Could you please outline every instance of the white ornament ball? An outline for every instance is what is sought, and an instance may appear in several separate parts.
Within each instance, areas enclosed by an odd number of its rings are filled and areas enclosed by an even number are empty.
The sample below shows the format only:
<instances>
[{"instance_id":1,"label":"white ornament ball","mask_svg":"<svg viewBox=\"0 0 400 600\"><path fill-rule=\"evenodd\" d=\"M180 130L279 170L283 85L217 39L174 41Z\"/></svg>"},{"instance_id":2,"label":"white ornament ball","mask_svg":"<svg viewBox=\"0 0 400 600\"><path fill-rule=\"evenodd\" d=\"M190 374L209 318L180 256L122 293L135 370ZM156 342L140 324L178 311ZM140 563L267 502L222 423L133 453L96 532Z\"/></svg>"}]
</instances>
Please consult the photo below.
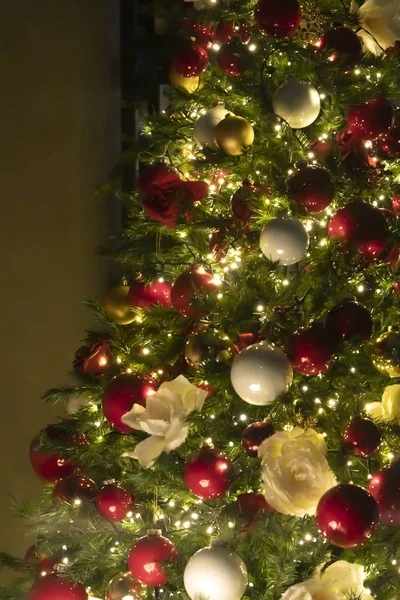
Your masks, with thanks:
<instances>
[{"instance_id":1,"label":"white ornament ball","mask_svg":"<svg viewBox=\"0 0 400 600\"><path fill-rule=\"evenodd\" d=\"M276 218L269 221L261 233L260 240L260 246L265 257L284 266L292 265L298 262L304 257L308 247L309 239L308 233L302 223L296 219L288 218Z\"/></svg>"},{"instance_id":2,"label":"white ornament ball","mask_svg":"<svg viewBox=\"0 0 400 600\"><path fill-rule=\"evenodd\" d=\"M191 600L240 600L244 593L248 583L246 566L239 556L225 547L214 545L213 546L204 548L195 553L189 560L185 568L184 575L184 583L186 591Z\"/></svg>"},{"instance_id":3,"label":"white ornament ball","mask_svg":"<svg viewBox=\"0 0 400 600\"><path fill-rule=\"evenodd\" d=\"M316 120L319 115L321 106L319 93L314 86L307 82L299 79L295 76L291 75L286 83L281 86L275 91L272 101L275 114L284 119L292 128L297 129L304 128L310 125Z\"/></svg>"},{"instance_id":4,"label":"white ornament ball","mask_svg":"<svg viewBox=\"0 0 400 600\"><path fill-rule=\"evenodd\" d=\"M209 110L197 120L194 129L194 138L197 143L202 146L207 146L214 149L218 149L215 139L215 130L220 121L223 120L228 113L227 109L220 105L219 105Z\"/></svg>"},{"instance_id":5,"label":"white ornament ball","mask_svg":"<svg viewBox=\"0 0 400 600\"><path fill-rule=\"evenodd\" d=\"M242 399L250 404L261 406L267 405L274 401L277 396L287 391L292 383L293 373L291 364L284 351L264 341L245 347L235 358L231 368L231 382L235 391Z\"/></svg>"}]
</instances>

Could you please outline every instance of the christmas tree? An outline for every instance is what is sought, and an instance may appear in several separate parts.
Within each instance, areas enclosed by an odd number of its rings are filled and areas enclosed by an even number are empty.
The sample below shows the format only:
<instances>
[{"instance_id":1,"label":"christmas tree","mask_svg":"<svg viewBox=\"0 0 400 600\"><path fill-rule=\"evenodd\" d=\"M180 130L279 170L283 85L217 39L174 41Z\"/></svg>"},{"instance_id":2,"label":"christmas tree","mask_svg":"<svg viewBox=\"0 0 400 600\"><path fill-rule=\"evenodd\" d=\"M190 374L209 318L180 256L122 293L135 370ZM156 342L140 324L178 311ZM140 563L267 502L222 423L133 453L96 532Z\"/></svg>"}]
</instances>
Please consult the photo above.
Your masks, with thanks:
<instances>
[{"instance_id":1,"label":"christmas tree","mask_svg":"<svg viewBox=\"0 0 400 600\"><path fill-rule=\"evenodd\" d=\"M121 278L101 302L90 302L100 324L76 355L77 385L50 390L45 400L67 404L68 416L49 426L32 442L30 459L37 474L48 483L39 506L24 503L15 509L38 539L23 561L2 554L2 564L16 568L16 580L0 591L0 598L39 600L127 600L180 598L194 600L397 600L400 587L400 333L396 328L400 307L399 242L400 118L396 115L399 72L400 8L398 0L368 0L360 6L345 0L178 0L164 10L170 28L160 52L160 68L170 72L167 108L147 118L137 155L141 165L135 190L115 189L127 212L126 225L102 250L118 266Z\"/></svg>"}]
</instances>

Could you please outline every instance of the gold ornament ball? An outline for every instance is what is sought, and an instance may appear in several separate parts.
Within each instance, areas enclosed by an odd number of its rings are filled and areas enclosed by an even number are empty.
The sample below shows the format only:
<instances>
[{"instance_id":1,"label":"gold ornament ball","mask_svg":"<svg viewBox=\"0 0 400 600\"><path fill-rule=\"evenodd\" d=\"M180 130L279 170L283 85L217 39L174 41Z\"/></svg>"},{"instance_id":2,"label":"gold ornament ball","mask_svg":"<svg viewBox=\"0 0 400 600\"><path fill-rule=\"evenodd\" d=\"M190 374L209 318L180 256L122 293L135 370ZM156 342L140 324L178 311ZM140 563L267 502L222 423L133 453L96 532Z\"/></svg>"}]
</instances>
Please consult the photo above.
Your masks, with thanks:
<instances>
[{"instance_id":1,"label":"gold ornament ball","mask_svg":"<svg viewBox=\"0 0 400 600\"><path fill-rule=\"evenodd\" d=\"M127 285L122 284L114 287L107 291L103 299L102 303L107 312L110 317L116 324L123 325L129 324L133 322L135 318L135 314L128 303L128 295L130 287Z\"/></svg>"},{"instance_id":2,"label":"gold ornament ball","mask_svg":"<svg viewBox=\"0 0 400 600\"><path fill-rule=\"evenodd\" d=\"M375 367L379 372L390 377L400 377L400 334L389 328L389 331L385 333L376 340L372 352L372 360Z\"/></svg>"},{"instance_id":3,"label":"gold ornament ball","mask_svg":"<svg viewBox=\"0 0 400 600\"><path fill-rule=\"evenodd\" d=\"M106 600L139 600L147 598L147 587L141 584L140 582L133 578L129 571L117 575L111 580L107 588L106 595Z\"/></svg>"},{"instance_id":4,"label":"gold ornament ball","mask_svg":"<svg viewBox=\"0 0 400 600\"><path fill-rule=\"evenodd\" d=\"M240 156L243 152L243 148L251 146L254 141L254 130L249 121L242 117L229 114L217 125L215 132L215 138L218 145L225 153L231 156Z\"/></svg>"},{"instance_id":5,"label":"gold ornament ball","mask_svg":"<svg viewBox=\"0 0 400 600\"><path fill-rule=\"evenodd\" d=\"M172 86L177 87L182 87L191 94L197 91L202 89L204 87L204 83L201 82L199 77L194 77L190 78L182 76L178 73L171 67L168 74L169 82Z\"/></svg>"}]
</instances>

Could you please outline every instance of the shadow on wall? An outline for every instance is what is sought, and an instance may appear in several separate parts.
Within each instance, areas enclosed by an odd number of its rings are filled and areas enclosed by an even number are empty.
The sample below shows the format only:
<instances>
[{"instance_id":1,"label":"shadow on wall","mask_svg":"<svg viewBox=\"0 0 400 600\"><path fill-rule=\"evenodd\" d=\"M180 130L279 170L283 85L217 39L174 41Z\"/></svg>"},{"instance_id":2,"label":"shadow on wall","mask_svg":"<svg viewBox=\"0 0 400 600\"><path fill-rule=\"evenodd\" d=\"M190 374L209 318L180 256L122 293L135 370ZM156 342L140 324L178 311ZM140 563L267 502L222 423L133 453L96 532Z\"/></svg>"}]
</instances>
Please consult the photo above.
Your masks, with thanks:
<instances>
[{"instance_id":1,"label":"shadow on wall","mask_svg":"<svg viewBox=\"0 0 400 600\"><path fill-rule=\"evenodd\" d=\"M3 89L1 169L2 211L0 222L3 290L0 299L0 313L2 337L1 358L2 375L0 437L0 549L22 556L31 541L9 512L10 494L22 499L38 499L42 485L32 473L28 460L29 444L36 432L53 419L57 411L39 399L48 388L67 381L73 355L90 323L90 315L82 305L86 297L102 293L106 283L106 267L95 254L95 248L106 236L107 208L104 200L94 197L94 188L104 180L119 154L119 85L115 81L115 64L119 55L118 23L118 3L113 0L81 0L28 2L15 0L3 6L0 35L2 50L0 57Z\"/></svg>"}]
</instances>

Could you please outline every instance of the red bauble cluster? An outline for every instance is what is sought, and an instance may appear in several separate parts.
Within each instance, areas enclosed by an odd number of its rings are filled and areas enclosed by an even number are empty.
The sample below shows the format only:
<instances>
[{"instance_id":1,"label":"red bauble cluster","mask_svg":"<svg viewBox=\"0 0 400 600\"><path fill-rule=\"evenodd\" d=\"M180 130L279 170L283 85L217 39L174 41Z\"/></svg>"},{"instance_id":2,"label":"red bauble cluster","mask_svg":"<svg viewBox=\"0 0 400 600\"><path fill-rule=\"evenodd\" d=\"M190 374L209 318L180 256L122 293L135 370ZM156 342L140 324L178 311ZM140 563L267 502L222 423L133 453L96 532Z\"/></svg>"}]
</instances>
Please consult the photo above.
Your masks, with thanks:
<instances>
[{"instance_id":1,"label":"red bauble cluster","mask_svg":"<svg viewBox=\"0 0 400 600\"><path fill-rule=\"evenodd\" d=\"M98 492L98 488L96 484L93 480L83 476L75 475L70 475L70 476L58 481L55 486L53 492L53 499L57 499L78 506L84 501L91 501L95 499Z\"/></svg>"},{"instance_id":2,"label":"red bauble cluster","mask_svg":"<svg viewBox=\"0 0 400 600\"><path fill-rule=\"evenodd\" d=\"M220 21L217 25L215 31L215 39L218 43L223 44L227 42L233 38L233 37L237 37L242 43L247 44L250 40L250 27L245 23L241 23L235 24L232 22L224 21Z\"/></svg>"},{"instance_id":3,"label":"red bauble cluster","mask_svg":"<svg viewBox=\"0 0 400 600\"><path fill-rule=\"evenodd\" d=\"M365 341L371 339L373 328L373 322L370 311L361 304L353 300L345 300L334 307L328 312L326 320L326 328L331 335L339 340L349 340L353 341L358 340Z\"/></svg>"},{"instance_id":4,"label":"red bauble cluster","mask_svg":"<svg viewBox=\"0 0 400 600\"><path fill-rule=\"evenodd\" d=\"M288 36L294 32L300 24L301 18L301 10L298 0L281 0L277 3L276 0L260 0L256 6L254 14L255 21L258 27L264 34L280 38Z\"/></svg>"},{"instance_id":5,"label":"red bauble cluster","mask_svg":"<svg viewBox=\"0 0 400 600\"><path fill-rule=\"evenodd\" d=\"M228 75L235 76L239 76L246 72L251 67L251 54L247 46L239 40L234 38L222 44L217 54L217 63L222 72Z\"/></svg>"},{"instance_id":6,"label":"red bauble cluster","mask_svg":"<svg viewBox=\"0 0 400 600\"><path fill-rule=\"evenodd\" d=\"M248 426L243 433L242 438L242 445L244 450L249 456L256 457L258 454L258 450L263 441L275 433L275 430L271 423L265 421L252 423Z\"/></svg>"},{"instance_id":7,"label":"red bauble cluster","mask_svg":"<svg viewBox=\"0 0 400 600\"><path fill-rule=\"evenodd\" d=\"M388 239L388 226L383 212L377 208L359 200L355 200L338 210L331 218L328 225L328 236L333 239L341 240L345 245L355 249L362 257L370 260L376 258L380 255L386 244Z\"/></svg>"},{"instance_id":8,"label":"red bauble cluster","mask_svg":"<svg viewBox=\"0 0 400 600\"><path fill-rule=\"evenodd\" d=\"M113 427L125 433L130 433L133 431L131 427L123 423L121 419L123 415L130 411L135 403L146 407L147 398L155 393L158 386L157 382L148 376L131 373L124 373L117 376L109 382L104 391L102 401L103 411L105 417Z\"/></svg>"},{"instance_id":9,"label":"red bauble cluster","mask_svg":"<svg viewBox=\"0 0 400 600\"><path fill-rule=\"evenodd\" d=\"M237 501L238 515L242 523L241 529L246 532L251 530L254 525L254 523L262 513L271 509L264 496L260 493L248 492L249 493L238 494Z\"/></svg>"},{"instance_id":10,"label":"red bauble cluster","mask_svg":"<svg viewBox=\"0 0 400 600\"><path fill-rule=\"evenodd\" d=\"M348 126L351 132L358 137L364 140L374 140L380 136L388 133L394 125L394 112L391 104L385 97L378 97L355 106L350 109L347 116Z\"/></svg>"},{"instance_id":11,"label":"red bauble cluster","mask_svg":"<svg viewBox=\"0 0 400 600\"><path fill-rule=\"evenodd\" d=\"M170 228L174 227L179 216L182 214L188 219L190 218L190 211L194 202L199 201L207 196L209 188L207 183L200 181L193 181L181 180L177 172L163 164L159 164L146 167L140 173L137 182L137 188L141 193L143 197L143 208L150 218L160 222Z\"/></svg>"},{"instance_id":12,"label":"red bauble cluster","mask_svg":"<svg viewBox=\"0 0 400 600\"><path fill-rule=\"evenodd\" d=\"M236 219L246 222L249 220L253 213L253 210L251 206L251 200L257 188L249 182L245 181L242 186L235 191L231 198L231 209L233 214Z\"/></svg>"},{"instance_id":13,"label":"red bauble cluster","mask_svg":"<svg viewBox=\"0 0 400 600\"><path fill-rule=\"evenodd\" d=\"M288 193L300 208L306 209L311 214L318 214L327 208L333 200L334 196L334 185L331 177L327 170L321 167L308 165L306 162L300 162L297 170L294 174L290 176L287 182Z\"/></svg>"},{"instance_id":14,"label":"red bauble cluster","mask_svg":"<svg viewBox=\"0 0 400 600\"><path fill-rule=\"evenodd\" d=\"M224 495L230 485L233 474L233 464L229 458L222 452L216 449L205 447L190 458L186 465L184 472L184 481L189 490L198 497L204 500L216 499Z\"/></svg>"},{"instance_id":15,"label":"red bauble cluster","mask_svg":"<svg viewBox=\"0 0 400 600\"><path fill-rule=\"evenodd\" d=\"M400 526L400 460L398 460L380 470L371 480L369 486L369 491L374 497L378 504L380 512L380 520L387 525L396 527Z\"/></svg>"},{"instance_id":16,"label":"red bauble cluster","mask_svg":"<svg viewBox=\"0 0 400 600\"><path fill-rule=\"evenodd\" d=\"M344 69L348 69L356 64L362 58L362 45L361 40L357 34L352 30L340 24L334 24L331 29L324 33L320 40L316 44L318 52L328 52L330 62L338 62Z\"/></svg>"},{"instance_id":17,"label":"red bauble cluster","mask_svg":"<svg viewBox=\"0 0 400 600\"><path fill-rule=\"evenodd\" d=\"M149 308L158 304L168 308L171 307L171 285L163 280L153 282L149 284L145 284L139 277L131 284L128 295L128 302L130 306L141 308Z\"/></svg>"},{"instance_id":18,"label":"red bauble cluster","mask_svg":"<svg viewBox=\"0 0 400 600\"><path fill-rule=\"evenodd\" d=\"M175 560L177 556L177 550L175 546L171 541L155 532L147 535L139 539L132 548L128 558L128 567L132 575L140 582L150 586L158 586L167 583L167 576L165 568L166 564Z\"/></svg>"},{"instance_id":19,"label":"red bauble cluster","mask_svg":"<svg viewBox=\"0 0 400 600\"><path fill-rule=\"evenodd\" d=\"M177 73L184 77L192 77L199 76L207 68L208 62L208 56L207 52L200 44L189 41L184 41L180 46L173 56L172 67Z\"/></svg>"},{"instance_id":20,"label":"red bauble cluster","mask_svg":"<svg viewBox=\"0 0 400 600\"><path fill-rule=\"evenodd\" d=\"M108 340L103 340L92 344L81 346L77 351L74 358L73 367L76 372L85 375L90 375L94 377L99 377L109 372L112 362L112 356Z\"/></svg>"},{"instance_id":21,"label":"red bauble cluster","mask_svg":"<svg viewBox=\"0 0 400 600\"><path fill-rule=\"evenodd\" d=\"M359 546L368 541L377 527L379 518L379 510L377 502L371 494L361 487L350 484L340 484L327 491L321 498L317 506L316 519L319 529L331 544L343 548L351 548Z\"/></svg>"},{"instance_id":22,"label":"red bauble cluster","mask_svg":"<svg viewBox=\"0 0 400 600\"><path fill-rule=\"evenodd\" d=\"M75 468L71 461L64 459L59 453L48 451L44 451L40 449L42 436L38 435L33 440L30 447L30 462L36 474L41 478L48 482L52 483L62 478L70 475L74 472ZM86 436L81 433L76 433L68 434L62 428L55 425L49 425L44 431L44 435L51 440L58 443L85 445L87 442Z\"/></svg>"},{"instance_id":23,"label":"red bauble cluster","mask_svg":"<svg viewBox=\"0 0 400 600\"><path fill-rule=\"evenodd\" d=\"M323 373L328 369L334 357L335 345L330 334L321 324L313 324L310 326L301 328L294 333L289 340L287 350L287 354L292 364L294 370L304 375L313 376Z\"/></svg>"},{"instance_id":24,"label":"red bauble cluster","mask_svg":"<svg viewBox=\"0 0 400 600\"><path fill-rule=\"evenodd\" d=\"M186 271L177 277L171 289L171 298L173 307L183 315L192 319L196 319L205 313L204 299L211 292L216 292L218 287L212 275L201 268L194 268Z\"/></svg>"},{"instance_id":25,"label":"red bauble cluster","mask_svg":"<svg viewBox=\"0 0 400 600\"><path fill-rule=\"evenodd\" d=\"M389 132L382 135L379 139L379 145L382 150L388 157L393 158L398 158L400 155L400 121L397 119L393 127Z\"/></svg>"},{"instance_id":26,"label":"red bauble cluster","mask_svg":"<svg viewBox=\"0 0 400 600\"><path fill-rule=\"evenodd\" d=\"M372 420L359 417L355 417L348 425L343 435L343 441L346 448L352 454L366 458L375 452L378 448L381 442L381 434L376 424Z\"/></svg>"},{"instance_id":27,"label":"red bauble cluster","mask_svg":"<svg viewBox=\"0 0 400 600\"><path fill-rule=\"evenodd\" d=\"M88 600L88 595L85 588L82 584L76 584L58 576L55 574L51 574L44 577L37 579L30 591L27 600Z\"/></svg>"},{"instance_id":28,"label":"red bauble cluster","mask_svg":"<svg viewBox=\"0 0 400 600\"><path fill-rule=\"evenodd\" d=\"M135 500L134 496L127 490L121 486L115 483L110 483L101 488L96 497L96 507L99 513L109 521L116 522L123 520L129 513Z\"/></svg>"}]
</instances>

